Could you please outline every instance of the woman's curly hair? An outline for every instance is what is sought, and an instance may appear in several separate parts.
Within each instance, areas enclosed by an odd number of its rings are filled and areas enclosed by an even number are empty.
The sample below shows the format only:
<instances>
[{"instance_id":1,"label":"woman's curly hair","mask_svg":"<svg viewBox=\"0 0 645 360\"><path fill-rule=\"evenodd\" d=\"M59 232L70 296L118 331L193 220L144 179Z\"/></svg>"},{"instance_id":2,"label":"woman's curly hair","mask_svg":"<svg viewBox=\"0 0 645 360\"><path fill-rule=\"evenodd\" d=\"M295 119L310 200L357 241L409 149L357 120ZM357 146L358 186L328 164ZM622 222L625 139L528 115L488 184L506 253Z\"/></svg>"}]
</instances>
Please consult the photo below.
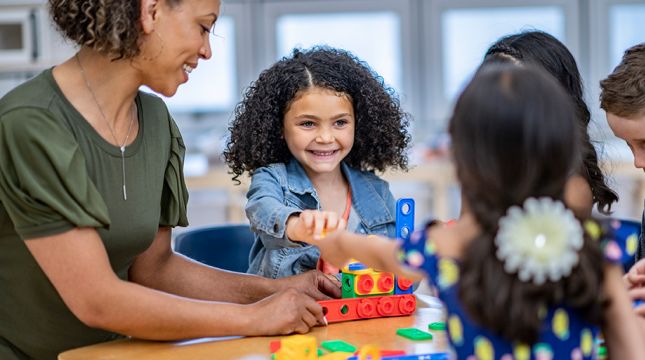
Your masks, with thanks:
<instances>
[{"instance_id":1,"label":"woman's curly hair","mask_svg":"<svg viewBox=\"0 0 645 360\"><path fill-rule=\"evenodd\" d=\"M137 0L95 0L91 1L77 0L49 0L49 7L52 18L59 30L65 37L79 45L88 47L107 54L115 59L133 58L140 53L139 42L141 33L140 14L141 2ZM182 0L166 0L166 5L173 6L177 5Z\"/></svg>"},{"instance_id":2,"label":"woman's curly hair","mask_svg":"<svg viewBox=\"0 0 645 360\"><path fill-rule=\"evenodd\" d=\"M285 57L261 73L259 77L246 91L243 99L235 108L235 117L229 127L230 133L224 156L232 172L234 181L247 170L251 175L256 169L275 163L287 163L292 156L282 135L284 116L290 105L301 92L312 87L319 87L348 95L354 108L356 123L354 145L344 161L353 168L370 171L382 171L391 166L407 170L407 160L406 150L411 139L408 132L409 116L401 108L393 89L384 85L383 79L379 76L365 63L347 51L323 46L305 50L295 49L290 57Z\"/></svg>"}]
</instances>

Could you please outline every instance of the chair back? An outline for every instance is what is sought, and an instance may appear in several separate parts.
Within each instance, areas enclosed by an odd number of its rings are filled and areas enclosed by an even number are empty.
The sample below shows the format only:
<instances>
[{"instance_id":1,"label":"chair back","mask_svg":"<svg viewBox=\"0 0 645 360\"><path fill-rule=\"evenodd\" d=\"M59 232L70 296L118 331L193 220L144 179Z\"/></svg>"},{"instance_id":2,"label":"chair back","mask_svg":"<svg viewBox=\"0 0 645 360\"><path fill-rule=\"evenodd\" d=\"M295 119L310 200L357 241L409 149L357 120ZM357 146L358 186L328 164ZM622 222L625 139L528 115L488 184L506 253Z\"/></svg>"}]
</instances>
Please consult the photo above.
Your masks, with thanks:
<instances>
[{"instance_id":1,"label":"chair back","mask_svg":"<svg viewBox=\"0 0 645 360\"><path fill-rule=\"evenodd\" d=\"M237 225L223 225L204 227L186 231L176 236L174 247L175 251L207 265L227 270L239 272L246 272L248 268L249 264L248 260L251 247L254 242L254 234L250 229L249 225L243 224Z\"/></svg>"}]
</instances>

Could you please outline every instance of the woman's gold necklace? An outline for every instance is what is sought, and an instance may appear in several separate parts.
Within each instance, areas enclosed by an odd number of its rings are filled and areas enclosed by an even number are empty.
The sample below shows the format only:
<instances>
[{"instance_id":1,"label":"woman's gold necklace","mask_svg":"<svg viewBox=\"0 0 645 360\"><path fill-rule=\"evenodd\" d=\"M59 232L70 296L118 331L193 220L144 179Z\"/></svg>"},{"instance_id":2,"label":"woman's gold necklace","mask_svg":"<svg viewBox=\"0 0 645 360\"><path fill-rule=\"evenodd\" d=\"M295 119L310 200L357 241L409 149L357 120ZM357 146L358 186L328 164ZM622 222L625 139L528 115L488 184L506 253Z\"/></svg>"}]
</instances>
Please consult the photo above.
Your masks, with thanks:
<instances>
[{"instance_id":1,"label":"woman's gold necklace","mask_svg":"<svg viewBox=\"0 0 645 360\"><path fill-rule=\"evenodd\" d=\"M130 121L127 134L123 142L119 147L122 163L122 181L123 199L127 200L126 180L125 163L125 156L124 156L126 145L128 141L134 121L136 112L136 104L133 103ZM87 78L83 67L79 58L78 53L76 53L75 57L80 70L81 75L102 117L109 129L117 146L119 143L116 134L106 117Z\"/></svg>"}]
</instances>

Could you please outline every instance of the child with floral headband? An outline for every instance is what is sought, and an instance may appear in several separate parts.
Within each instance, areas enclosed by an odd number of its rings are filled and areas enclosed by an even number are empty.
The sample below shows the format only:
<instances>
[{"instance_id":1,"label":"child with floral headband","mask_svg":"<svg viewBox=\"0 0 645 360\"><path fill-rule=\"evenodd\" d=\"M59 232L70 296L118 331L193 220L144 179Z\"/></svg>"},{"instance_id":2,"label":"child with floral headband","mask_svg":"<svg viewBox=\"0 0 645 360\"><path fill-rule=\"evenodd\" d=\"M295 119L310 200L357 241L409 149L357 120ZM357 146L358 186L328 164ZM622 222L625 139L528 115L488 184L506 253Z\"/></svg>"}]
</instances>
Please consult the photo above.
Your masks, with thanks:
<instances>
[{"instance_id":1,"label":"child with floral headband","mask_svg":"<svg viewBox=\"0 0 645 360\"><path fill-rule=\"evenodd\" d=\"M562 201L568 176L580 166L580 137L571 100L554 79L538 69L498 64L483 67L460 96L449 125L458 179L463 187L467 211L451 226L438 225L417 233L400 249L398 244L379 237L366 242L359 235L338 231L314 243L329 262L341 264L354 257L372 267L411 277L417 272L401 265L400 258L413 268L421 269L436 288L447 309L449 339L459 359L595 359L594 339L602 328L612 359L634 359L644 353L638 321L631 313L631 304L621 279L620 259L627 256L609 234L614 224L581 223Z\"/></svg>"}]
</instances>

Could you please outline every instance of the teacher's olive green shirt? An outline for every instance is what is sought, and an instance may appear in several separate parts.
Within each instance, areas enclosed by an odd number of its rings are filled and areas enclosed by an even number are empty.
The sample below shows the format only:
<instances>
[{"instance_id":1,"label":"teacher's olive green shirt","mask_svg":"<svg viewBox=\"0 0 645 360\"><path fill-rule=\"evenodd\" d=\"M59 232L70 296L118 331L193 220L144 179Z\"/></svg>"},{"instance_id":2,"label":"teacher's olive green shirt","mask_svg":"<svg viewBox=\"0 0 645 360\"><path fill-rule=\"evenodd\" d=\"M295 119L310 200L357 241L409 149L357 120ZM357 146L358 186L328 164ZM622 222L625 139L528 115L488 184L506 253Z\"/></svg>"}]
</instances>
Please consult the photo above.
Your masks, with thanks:
<instances>
[{"instance_id":1,"label":"teacher's olive green shirt","mask_svg":"<svg viewBox=\"0 0 645 360\"><path fill-rule=\"evenodd\" d=\"M161 99L141 92L136 99L140 130L133 143L125 149L127 200L122 199L122 161L119 149L104 140L66 99L54 80L50 69L8 93L0 102L0 359L55 359L58 353L73 348L114 339L120 335L85 326L72 314L24 244L35 238L62 233L77 227L96 227L105 246L112 268L119 278L127 281L129 268L137 256L150 246L160 226L187 226L186 211L187 193L182 172L182 163L185 150L179 131ZM81 254L69 254L70 263Z\"/></svg>"}]
</instances>

